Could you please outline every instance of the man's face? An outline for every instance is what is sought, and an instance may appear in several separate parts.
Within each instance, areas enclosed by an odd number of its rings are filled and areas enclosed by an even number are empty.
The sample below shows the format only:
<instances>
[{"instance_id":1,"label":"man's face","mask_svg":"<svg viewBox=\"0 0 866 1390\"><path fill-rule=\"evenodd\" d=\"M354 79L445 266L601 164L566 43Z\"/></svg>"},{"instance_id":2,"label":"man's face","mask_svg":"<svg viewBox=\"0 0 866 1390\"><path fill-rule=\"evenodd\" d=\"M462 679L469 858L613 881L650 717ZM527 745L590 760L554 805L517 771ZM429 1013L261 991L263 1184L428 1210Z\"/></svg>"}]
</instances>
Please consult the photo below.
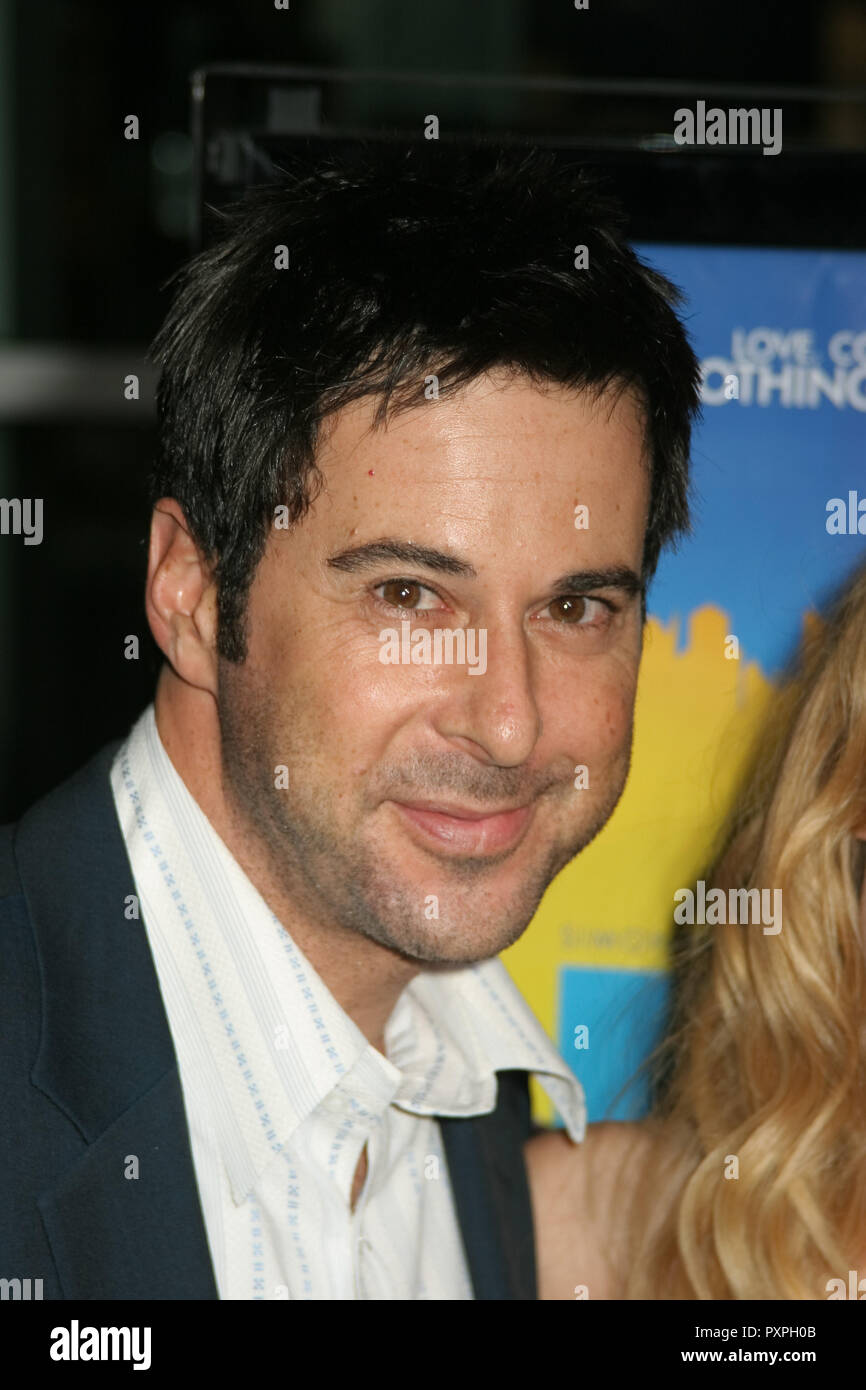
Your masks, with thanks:
<instances>
[{"instance_id":1,"label":"man's face","mask_svg":"<svg viewBox=\"0 0 866 1390\"><path fill-rule=\"evenodd\" d=\"M394 417L387 427L369 430L376 402L366 399L339 413L318 457L326 488L294 530L273 528L251 589L247 616L248 656L242 665L220 662L219 708L226 792L292 904L323 929L348 928L419 962L461 963L489 958L519 938L553 876L603 827L621 794L627 774L642 631L638 588L649 495L641 416L630 395L613 402L499 373Z\"/></svg>"}]
</instances>

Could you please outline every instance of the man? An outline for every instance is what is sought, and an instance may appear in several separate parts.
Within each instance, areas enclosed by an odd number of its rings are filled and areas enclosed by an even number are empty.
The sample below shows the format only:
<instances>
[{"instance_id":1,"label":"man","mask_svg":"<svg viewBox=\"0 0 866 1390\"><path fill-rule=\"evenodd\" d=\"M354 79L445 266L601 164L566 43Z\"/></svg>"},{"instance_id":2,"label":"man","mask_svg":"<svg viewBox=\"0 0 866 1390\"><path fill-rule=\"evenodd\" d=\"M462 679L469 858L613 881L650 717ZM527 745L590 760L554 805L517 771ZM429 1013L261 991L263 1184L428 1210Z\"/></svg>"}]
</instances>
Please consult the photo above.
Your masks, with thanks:
<instances>
[{"instance_id":1,"label":"man","mask_svg":"<svg viewBox=\"0 0 866 1390\"><path fill-rule=\"evenodd\" d=\"M550 880L606 823L626 782L647 585L662 546L686 526L688 441L696 404L697 365L674 310L676 291L634 258L593 186L546 155L473 146L460 151L360 150L251 192L225 214L222 238L188 266L152 353L163 371L145 611L165 660L154 699L121 747L113 745L6 833L0 869L4 1030L2 1275L43 1279L45 1298L534 1299L536 1292L532 1217L521 1147L529 1132L527 1075L536 1074L576 1142L585 1123L581 1090L495 957L523 932Z\"/></svg>"}]
</instances>

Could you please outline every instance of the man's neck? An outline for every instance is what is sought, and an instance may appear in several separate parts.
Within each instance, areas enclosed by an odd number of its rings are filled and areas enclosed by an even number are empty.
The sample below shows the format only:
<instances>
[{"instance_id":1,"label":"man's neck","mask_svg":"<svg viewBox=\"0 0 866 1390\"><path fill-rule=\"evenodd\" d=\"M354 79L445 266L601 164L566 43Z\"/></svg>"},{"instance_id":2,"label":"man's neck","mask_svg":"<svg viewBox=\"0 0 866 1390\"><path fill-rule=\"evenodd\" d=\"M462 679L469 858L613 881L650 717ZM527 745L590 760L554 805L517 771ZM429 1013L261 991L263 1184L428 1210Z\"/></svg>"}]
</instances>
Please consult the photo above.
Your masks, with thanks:
<instances>
[{"instance_id":1,"label":"man's neck","mask_svg":"<svg viewBox=\"0 0 866 1390\"><path fill-rule=\"evenodd\" d=\"M225 791L221 760L217 711L211 696L182 682L167 665L159 677L155 699L156 724L162 745L179 776L238 864L350 1018L372 1045L385 1054L385 1026L403 990L419 969L371 939L335 926L325 927L313 921L287 893L270 866L266 852L233 809Z\"/></svg>"}]
</instances>

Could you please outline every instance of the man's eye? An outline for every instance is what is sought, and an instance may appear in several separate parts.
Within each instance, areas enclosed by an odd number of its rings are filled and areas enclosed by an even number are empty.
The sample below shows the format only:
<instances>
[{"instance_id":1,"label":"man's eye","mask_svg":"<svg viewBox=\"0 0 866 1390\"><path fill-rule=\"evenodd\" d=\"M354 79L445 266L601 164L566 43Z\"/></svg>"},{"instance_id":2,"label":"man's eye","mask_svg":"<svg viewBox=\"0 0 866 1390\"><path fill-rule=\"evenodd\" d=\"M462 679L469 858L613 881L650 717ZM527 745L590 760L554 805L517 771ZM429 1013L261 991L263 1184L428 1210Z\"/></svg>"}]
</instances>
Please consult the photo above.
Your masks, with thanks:
<instances>
[{"instance_id":1,"label":"man's eye","mask_svg":"<svg viewBox=\"0 0 866 1390\"><path fill-rule=\"evenodd\" d=\"M600 620L604 621L611 616L612 607L602 600L578 595L566 595L551 602L540 616L548 615L558 622L579 626L591 626Z\"/></svg>"},{"instance_id":2,"label":"man's eye","mask_svg":"<svg viewBox=\"0 0 866 1390\"><path fill-rule=\"evenodd\" d=\"M416 581L397 579L383 582L373 591L381 595L384 602L392 607L416 611L435 608L438 603L438 596L430 589ZM427 596L428 602L422 602L422 596Z\"/></svg>"}]
</instances>

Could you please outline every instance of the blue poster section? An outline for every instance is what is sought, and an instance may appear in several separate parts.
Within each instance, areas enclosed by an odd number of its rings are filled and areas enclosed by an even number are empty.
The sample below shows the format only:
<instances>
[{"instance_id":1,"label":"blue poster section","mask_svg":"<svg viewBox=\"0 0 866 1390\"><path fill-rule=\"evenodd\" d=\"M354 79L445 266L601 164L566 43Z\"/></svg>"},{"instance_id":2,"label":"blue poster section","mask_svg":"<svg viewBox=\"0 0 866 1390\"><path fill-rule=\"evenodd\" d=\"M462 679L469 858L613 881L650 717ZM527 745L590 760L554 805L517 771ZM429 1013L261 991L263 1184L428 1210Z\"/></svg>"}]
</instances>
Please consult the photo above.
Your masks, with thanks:
<instances>
[{"instance_id":1,"label":"blue poster section","mask_svg":"<svg viewBox=\"0 0 866 1390\"><path fill-rule=\"evenodd\" d=\"M658 1038L662 1035L669 990L667 977L660 972L589 969L567 966L560 968L558 1017L568 1021L570 1032L560 1038L560 1047L583 1084L589 1119L634 1120L645 1114L650 1102L650 1072L641 1070Z\"/></svg>"},{"instance_id":2,"label":"blue poster section","mask_svg":"<svg viewBox=\"0 0 866 1390\"><path fill-rule=\"evenodd\" d=\"M747 657L758 660L768 676L778 676L797 643L804 610L822 606L866 556L866 255L858 253L654 246L637 246L638 253L685 291L687 327L705 372L703 418L693 447L695 533L677 552L663 557L649 597L650 612L667 622L710 601L727 611ZM829 535L827 505L833 498L847 501L852 490L863 504L862 532ZM725 378L737 377L738 397L725 393Z\"/></svg>"}]
</instances>

